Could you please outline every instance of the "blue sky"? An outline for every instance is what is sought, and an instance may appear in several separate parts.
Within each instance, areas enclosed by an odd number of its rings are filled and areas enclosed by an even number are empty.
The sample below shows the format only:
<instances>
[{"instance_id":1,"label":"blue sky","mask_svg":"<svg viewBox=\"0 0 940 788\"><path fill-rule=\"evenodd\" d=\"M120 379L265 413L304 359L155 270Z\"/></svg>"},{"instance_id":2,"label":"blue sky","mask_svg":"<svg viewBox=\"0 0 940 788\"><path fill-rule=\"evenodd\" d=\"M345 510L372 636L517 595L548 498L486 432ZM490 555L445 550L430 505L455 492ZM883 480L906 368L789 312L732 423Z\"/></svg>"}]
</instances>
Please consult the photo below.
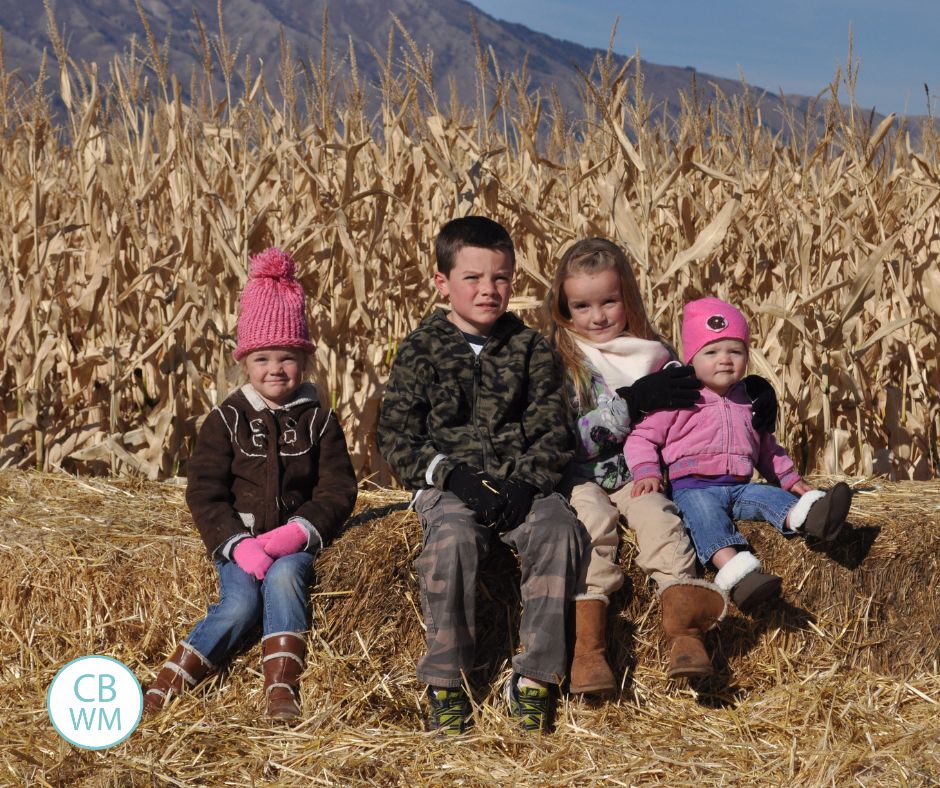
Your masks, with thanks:
<instances>
[{"instance_id":1,"label":"blue sky","mask_svg":"<svg viewBox=\"0 0 940 788\"><path fill-rule=\"evenodd\" d=\"M614 50L628 55L640 51L642 59L666 65L689 66L719 76L736 78L742 73L748 82L774 92L814 95L831 83L838 65L847 63L850 25L854 42L854 59L861 62L856 94L860 105L888 113L927 114L925 83L929 86L933 112L940 115L940 0L731 0L659 0L652 2L617 0L470 0L476 7L497 18L524 24L532 29L589 46L606 48L614 21L620 17Z\"/></svg>"}]
</instances>

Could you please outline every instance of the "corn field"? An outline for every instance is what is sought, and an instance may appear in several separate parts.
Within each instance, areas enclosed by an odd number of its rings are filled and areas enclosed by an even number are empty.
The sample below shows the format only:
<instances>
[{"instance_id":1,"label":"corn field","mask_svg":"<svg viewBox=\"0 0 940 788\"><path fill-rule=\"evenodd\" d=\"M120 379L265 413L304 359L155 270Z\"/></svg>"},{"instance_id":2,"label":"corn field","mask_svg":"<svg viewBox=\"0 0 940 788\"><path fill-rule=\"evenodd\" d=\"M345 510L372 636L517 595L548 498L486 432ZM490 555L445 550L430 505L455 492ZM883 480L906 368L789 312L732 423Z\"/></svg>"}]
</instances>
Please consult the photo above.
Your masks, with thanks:
<instances>
[{"instance_id":1,"label":"corn field","mask_svg":"<svg viewBox=\"0 0 940 788\"><path fill-rule=\"evenodd\" d=\"M406 34L382 56L380 87L361 83L353 56L343 65L328 52L302 70L289 50L283 51L276 99L259 76L235 71L235 54L223 35L202 38L205 69L184 90L148 29L147 41L111 63L107 73L74 63L54 32L55 52L35 82L25 85L0 62L0 466L163 477L183 474L199 420L241 380L232 355L238 301L250 254L273 244L290 250L299 262L316 350L314 377L341 417L357 472L381 485L390 481L374 439L381 396L399 340L438 303L431 282L433 237L447 218L481 212L507 225L518 247L513 307L531 324L541 321L540 301L564 246L585 236L607 236L630 251L654 324L668 338L678 340L682 304L710 293L737 304L752 321L752 370L772 380L782 405L777 435L804 471L920 480L937 476L940 421L940 143L930 127L914 142L893 116L878 125L854 108L852 62L814 106L819 119L793 116L787 137L770 135L751 101L720 97L706 104L690 93L676 117L662 117L643 95L640 65L615 66L610 54L583 76L583 105L573 110L529 90L525 73L505 74L479 49L477 106L442 99L432 83L428 61ZM212 87L216 69L224 78L225 90Z\"/></svg>"}]
</instances>

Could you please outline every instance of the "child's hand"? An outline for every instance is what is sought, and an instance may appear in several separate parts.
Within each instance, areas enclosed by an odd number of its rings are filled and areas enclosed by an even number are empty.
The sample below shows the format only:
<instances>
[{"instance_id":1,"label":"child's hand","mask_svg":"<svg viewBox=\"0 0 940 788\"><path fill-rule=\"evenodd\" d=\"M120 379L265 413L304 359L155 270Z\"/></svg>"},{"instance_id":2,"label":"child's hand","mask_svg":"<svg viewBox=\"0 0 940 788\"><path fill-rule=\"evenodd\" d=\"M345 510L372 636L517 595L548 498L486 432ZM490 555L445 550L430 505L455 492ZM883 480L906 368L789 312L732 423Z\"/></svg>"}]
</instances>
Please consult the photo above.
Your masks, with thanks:
<instances>
[{"instance_id":1,"label":"child's hand","mask_svg":"<svg viewBox=\"0 0 940 788\"><path fill-rule=\"evenodd\" d=\"M462 462L449 473L445 481L445 489L456 495L475 513L477 521L483 524L490 524L494 522L506 504L501 494L503 484L487 473L468 464Z\"/></svg>"},{"instance_id":2,"label":"child's hand","mask_svg":"<svg viewBox=\"0 0 940 788\"><path fill-rule=\"evenodd\" d=\"M627 402L631 423L636 424L646 414L656 410L672 410L692 407L699 400L702 384L695 376L692 365L676 367L668 367L636 380L632 386L617 388L616 393Z\"/></svg>"},{"instance_id":3,"label":"child's hand","mask_svg":"<svg viewBox=\"0 0 940 788\"><path fill-rule=\"evenodd\" d=\"M795 495L801 496L806 493L814 490L814 488L801 479L790 487L789 491Z\"/></svg>"},{"instance_id":4,"label":"child's hand","mask_svg":"<svg viewBox=\"0 0 940 788\"><path fill-rule=\"evenodd\" d=\"M509 479L504 483L500 498L504 502L502 511L494 524L494 528L501 533L512 530L520 525L526 518L531 508L533 500L539 489L530 483L514 479Z\"/></svg>"},{"instance_id":5,"label":"child's hand","mask_svg":"<svg viewBox=\"0 0 940 788\"><path fill-rule=\"evenodd\" d=\"M267 554L257 538L252 537L240 540L232 550L232 556L239 567L247 573L259 580L263 580L274 559Z\"/></svg>"},{"instance_id":6,"label":"child's hand","mask_svg":"<svg viewBox=\"0 0 940 788\"><path fill-rule=\"evenodd\" d=\"M759 432L774 433L778 412L778 402L776 393L771 384L761 376L755 375L747 375L743 380L746 392L752 403L752 426Z\"/></svg>"},{"instance_id":7,"label":"child's hand","mask_svg":"<svg viewBox=\"0 0 940 788\"><path fill-rule=\"evenodd\" d=\"M662 483L660 479L653 477L649 477L633 482L631 490L631 497L638 497L650 493L662 491Z\"/></svg>"},{"instance_id":8,"label":"child's hand","mask_svg":"<svg viewBox=\"0 0 940 788\"><path fill-rule=\"evenodd\" d=\"M288 523L258 536L257 540L261 545L265 553L273 559L296 553L303 549L308 543L308 532L303 526L293 520Z\"/></svg>"}]
</instances>

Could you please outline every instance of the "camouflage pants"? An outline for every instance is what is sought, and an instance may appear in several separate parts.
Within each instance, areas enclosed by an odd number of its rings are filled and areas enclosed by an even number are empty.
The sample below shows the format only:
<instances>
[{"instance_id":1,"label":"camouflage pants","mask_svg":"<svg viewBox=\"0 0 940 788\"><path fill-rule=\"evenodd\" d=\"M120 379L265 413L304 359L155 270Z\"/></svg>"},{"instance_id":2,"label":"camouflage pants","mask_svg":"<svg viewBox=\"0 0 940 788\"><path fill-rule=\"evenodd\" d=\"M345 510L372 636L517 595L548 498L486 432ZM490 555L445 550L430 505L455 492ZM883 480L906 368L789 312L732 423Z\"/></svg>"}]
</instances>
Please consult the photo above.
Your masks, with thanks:
<instances>
[{"instance_id":1,"label":"camouflage pants","mask_svg":"<svg viewBox=\"0 0 940 788\"><path fill-rule=\"evenodd\" d=\"M423 527L423 549L415 563L421 587L422 607L427 628L427 653L418 663L417 674L420 681L436 687L458 687L474 666L476 633L476 593L480 561L489 551L494 535L491 529L476 522L471 511L453 493L428 488L420 497L416 505ZM522 610L519 636L521 651L513 657L513 670L522 675L549 683L561 683L567 669L566 628L569 622L570 604L578 574L580 560L589 543L586 532L562 497L556 494L535 501L526 520L517 528L499 537L516 551L520 561Z\"/></svg>"}]
</instances>

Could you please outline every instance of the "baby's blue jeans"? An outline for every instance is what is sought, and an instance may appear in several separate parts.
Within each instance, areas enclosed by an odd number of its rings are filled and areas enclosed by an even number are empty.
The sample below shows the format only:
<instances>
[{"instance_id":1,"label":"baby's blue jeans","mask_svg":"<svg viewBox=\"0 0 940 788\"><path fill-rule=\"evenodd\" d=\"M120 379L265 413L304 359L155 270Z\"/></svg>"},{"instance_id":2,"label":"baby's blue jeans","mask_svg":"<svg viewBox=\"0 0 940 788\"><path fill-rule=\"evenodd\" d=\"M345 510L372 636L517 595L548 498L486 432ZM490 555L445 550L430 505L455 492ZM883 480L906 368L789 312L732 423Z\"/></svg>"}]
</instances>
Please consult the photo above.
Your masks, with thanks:
<instances>
[{"instance_id":1,"label":"baby's blue jeans","mask_svg":"<svg viewBox=\"0 0 940 788\"><path fill-rule=\"evenodd\" d=\"M748 547L748 543L735 526L734 520L763 520L770 523L783 533L793 534L785 525L787 515L798 499L795 495L778 487L767 484L746 483L731 485L673 490L673 499L690 533L699 560L704 566L718 550L730 546Z\"/></svg>"},{"instance_id":2,"label":"baby's blue jeans","mask_svg":"<svg viewBox=\"0 0 940 788\"><path fill-rule=\"evenodd\" d=\"M276 559L261 582L233 562L215 562L219 578L219 601L209 607L206 617L197 623L186 642L216 666L224 658L261 619L263 635L285 632L304 632L308 629L307 608L309 588L312 581L314 556L303 551Z\"/></svg>"}]
</instances>

